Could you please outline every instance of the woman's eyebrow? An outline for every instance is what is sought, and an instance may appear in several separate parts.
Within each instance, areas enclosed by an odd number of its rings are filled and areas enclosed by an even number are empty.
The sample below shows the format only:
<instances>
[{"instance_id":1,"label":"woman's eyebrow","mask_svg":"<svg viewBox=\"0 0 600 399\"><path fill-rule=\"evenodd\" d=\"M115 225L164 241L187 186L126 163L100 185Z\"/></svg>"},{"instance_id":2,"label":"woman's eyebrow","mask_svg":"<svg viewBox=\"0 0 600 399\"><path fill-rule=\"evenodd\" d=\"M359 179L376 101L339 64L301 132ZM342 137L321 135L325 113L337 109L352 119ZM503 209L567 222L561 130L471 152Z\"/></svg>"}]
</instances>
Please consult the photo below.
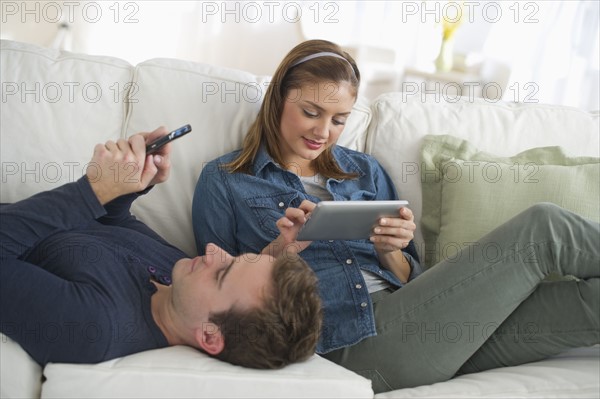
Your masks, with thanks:
<instances>
[{"instance_id":1,"label":"woman's eyebrow","mask_svg":"<svg viewBox=\"0 0 600 399\"><path fill-rule=\"evenodd\" d=\"M226 268L222 274L218 282L218 288L221 289L223 282L225 278L235 262L235 257L231 262Z\"/></svg>"}]
</instances>

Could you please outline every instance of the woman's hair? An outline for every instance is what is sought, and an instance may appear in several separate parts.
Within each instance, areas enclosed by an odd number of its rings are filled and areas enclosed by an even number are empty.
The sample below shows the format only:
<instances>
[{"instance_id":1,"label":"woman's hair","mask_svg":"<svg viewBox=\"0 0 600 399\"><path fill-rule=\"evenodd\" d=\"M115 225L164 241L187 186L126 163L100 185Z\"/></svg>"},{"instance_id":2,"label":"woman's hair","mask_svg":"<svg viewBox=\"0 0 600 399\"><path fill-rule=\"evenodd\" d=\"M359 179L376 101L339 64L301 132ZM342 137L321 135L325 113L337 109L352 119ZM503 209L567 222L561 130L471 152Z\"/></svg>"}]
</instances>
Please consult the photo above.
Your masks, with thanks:
<instances>
[{"instance_id":1,"label":"woman's hair","mask_svg":"<svg viewBox=\"0 0 600 399\"><path fill-rule=\"evenodd\" d=\"M250 128L244 140L242 151L236 159L223 167L232 172L239 172L250 173L252 165L263 141L269 154L279 165L285 165L280 148L280 124L285 102L290 90L300 88L308 84L316 84L324 82L346 82L350 84L354 96L356 99L360 82L360 73L353 58L332 42L321 40L310 40L302 43L293 48L282 61L276 71L268 88L256 119ZM327 178L334 178L343 179L356 177L356 174L344 172L337 163L332 153L332 147L329 147L313 161L314 170ZM330 55L306 59L304 58L323 52L333 53L343 58Z\"/></svg>"},{"instance_id":2,"label":"woman's hair","mask_svg":"<svg viewBox=\"0 0 600 399\"><path fill-rule=\"evenodd\" d=\"M283 367L288 364L304 360L314 354L320 333L323 314L316 275L306 262L296 255L284 254L275 259L270 290L264 299L263 305L249 310L242 310L234 307L226 311L210 315L209 319L219 327L225 343L223 351L214 357L241 366L263 369L274 369Z\"/></svg>"}]
</instances>

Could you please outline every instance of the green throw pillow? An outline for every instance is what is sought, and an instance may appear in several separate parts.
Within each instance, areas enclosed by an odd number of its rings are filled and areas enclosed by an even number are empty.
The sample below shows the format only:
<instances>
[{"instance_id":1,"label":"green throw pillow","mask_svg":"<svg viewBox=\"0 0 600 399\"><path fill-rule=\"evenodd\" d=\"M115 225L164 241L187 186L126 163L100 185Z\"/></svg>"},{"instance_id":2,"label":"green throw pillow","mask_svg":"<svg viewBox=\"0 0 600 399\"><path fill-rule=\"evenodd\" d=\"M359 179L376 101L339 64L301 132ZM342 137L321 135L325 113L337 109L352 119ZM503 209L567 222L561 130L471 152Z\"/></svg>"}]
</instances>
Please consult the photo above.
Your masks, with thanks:
<instances>
[{"instance_id":1,"label":"green throw pillow","mask_svg":"<svg viewBox=\"0 0 600 399\"><path fill-rule=\"evenodd\" d=\"M443 260L454 258L460 250L530 206L540 202L550 202L596 221L600 221L600 159L592 157L569 157L558 147L533 148L510 157L502 157L480 151L469 142L450 135L425 136L422 151L422 166L421 170L423 201L421 223L425 244L425 266L430 267Z\"/></svg>"}]
</instances>

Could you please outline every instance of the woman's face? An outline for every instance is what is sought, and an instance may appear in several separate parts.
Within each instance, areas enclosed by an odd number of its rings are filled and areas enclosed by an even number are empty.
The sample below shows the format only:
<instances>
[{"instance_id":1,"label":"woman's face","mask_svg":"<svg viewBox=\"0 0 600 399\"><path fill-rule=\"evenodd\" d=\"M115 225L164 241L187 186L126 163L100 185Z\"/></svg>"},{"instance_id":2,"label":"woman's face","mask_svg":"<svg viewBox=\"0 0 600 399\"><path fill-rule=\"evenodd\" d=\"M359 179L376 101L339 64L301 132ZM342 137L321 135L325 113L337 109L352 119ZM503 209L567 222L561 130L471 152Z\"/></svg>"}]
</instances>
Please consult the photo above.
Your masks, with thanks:
<instances>
[{"instance_id":1,"label":"woman's face","mask_svg":"<svg viewBox=\"0 0 600 399\"><path fill-rule=\"evenodd\" d=\"M337 141L344 128L355 101L352 86L347 82L322 82L313 84L308 84L296 89L291 89L285 101L280 126L280 147L283 159L288 169L301 176L313 176L314 172L310 165L320 154Z\"/></svg>"}]
</instances>

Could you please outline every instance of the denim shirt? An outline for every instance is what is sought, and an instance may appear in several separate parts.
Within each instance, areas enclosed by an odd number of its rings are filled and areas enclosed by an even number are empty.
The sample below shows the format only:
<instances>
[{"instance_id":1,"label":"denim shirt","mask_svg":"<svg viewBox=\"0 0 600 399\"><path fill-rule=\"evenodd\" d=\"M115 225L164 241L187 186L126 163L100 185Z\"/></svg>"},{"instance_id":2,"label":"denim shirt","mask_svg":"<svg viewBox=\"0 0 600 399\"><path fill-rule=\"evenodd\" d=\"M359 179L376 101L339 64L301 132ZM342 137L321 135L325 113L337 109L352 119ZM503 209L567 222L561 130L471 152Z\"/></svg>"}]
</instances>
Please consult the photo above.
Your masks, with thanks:
<instances>
[{"instance_id":1,"label":"denim shirt","mask_svg":"<svg viewBox=\"0 0 600 399\"><path fill-rule=\"evenodd\" d=\"M232 152L208 163L203 169L195 190L192 211L194 232L199 253L203 254L207 243L214 243L233 255L248 253L258 253L279 235L276 223L288 207L298 207L305 198L315 203L321 201L317 197L307 194L298 176L276 164L263 147L257 155L252 170L252 174L228 172L219 166L232 161L239 155L239 151ZM376 333L372 303L361 269L379 275L397 289L403 285L394 274L380 265L374 246L369 240L325 241L314 241L300 255L312 268L319 278L319 288L324 308L324 321L317 349L317 353L324 353L354 344ZM342 170L357 173L359 178L346 180L328 179L325 186L336 201L360 200L390 200L398 198L392 181L377 161L369 155L337 146L333 150L334 156ZM404 252L411 265L410 281L422 272L412 241Z\"/></svg>"}]
</instances>

